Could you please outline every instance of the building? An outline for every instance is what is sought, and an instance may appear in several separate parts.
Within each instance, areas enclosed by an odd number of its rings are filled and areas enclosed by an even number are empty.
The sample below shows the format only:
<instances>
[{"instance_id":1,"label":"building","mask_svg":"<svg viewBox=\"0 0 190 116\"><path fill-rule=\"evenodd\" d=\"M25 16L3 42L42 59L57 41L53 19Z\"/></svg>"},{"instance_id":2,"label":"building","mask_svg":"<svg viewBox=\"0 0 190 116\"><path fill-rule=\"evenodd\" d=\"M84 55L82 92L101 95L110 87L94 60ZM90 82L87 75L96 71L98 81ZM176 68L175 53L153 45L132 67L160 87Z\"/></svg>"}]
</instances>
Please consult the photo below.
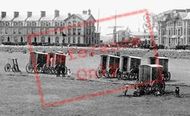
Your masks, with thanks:
<instances>
[{"instance_id":1,"label":"building","mask_svg":"<svg viewBox=\"0 0 190 116\"><path fill-rule=\"evenodd\" d=\"M14 12L14 13L13 17L8 16L6 12L1 12L0 27L0 39L1 43L6 44L21 44L26 45L27 43L27 38L29 34L34 34L38 35L32 38L32 43L36 45L68 45L87 46L95 44L98 44L100 40L100 33L98 33L97 34L95 25L96 21L92 14L90 10L86 11L84 11L80 14L72 14L68 13L68 15L62 16L58 10L55 10L54 15L55 16L47 16L45 11L41 11L41 12L40 16L33 16L32 12L27 12L27 16L25 17L24 17L18 13L20 12ZM39 34L41 33L46 33L44 34Z\"/></svg>"},{"instance_id":2,"label":"building","mask_svg":"<svg viewBox=\"0 0 190 116\"><path fill-rule=\"evenodd\" d=\"M141 38L139 39L143 42L146 41L149 45L151 42L151 38L152 39L150 33L148 32L133 32L131 33L132 37ZM156 43L154 44L158 44L158 33L156 32L152 33L154 34L154 40L153 41ZM151 44L151 45L152 45L153 44Z\"/></svg>"},{"instance_id":3,"label":"building","mask_svg":"<svg viewBox=\"0 0 190 116\"><path fill-rule=\"evenodd\" d=\"M170 10L159 14L157 15L158 29L158 33L159 39L158 43L161 45L163 45L167 48L174 48L179 45L190 45L190 9L173 9L175 10Z\"/></svg>"},{"instance_id":4,"label":"building","mask_svg":"<svg viewBox=\"0 0 190 116\"><path fill-rule=\"evenodd\" d=\"M121 30L117 31L117 38L118 42L123 41L128 38L130 37L130 32L129 32L126 30Z\"/></svg>"},{"instance_id":5,"label":"building","mask_svg":"<svg viewBox=\"0 0 190 116\"><path fill-rule=\"evenodd\" d=\"M132 32L128 29L124 30L121 30L117 31L118 39L118 41L123 41L132 37L134 38L138 38L142 41L148 41L146 42L150 43L151 37L149 33L147 32L139 32L141 31L136 32ZM157 45L158 43L158 33L156 32L154 32L154 40Z\"/></svg>"}]
</instances>

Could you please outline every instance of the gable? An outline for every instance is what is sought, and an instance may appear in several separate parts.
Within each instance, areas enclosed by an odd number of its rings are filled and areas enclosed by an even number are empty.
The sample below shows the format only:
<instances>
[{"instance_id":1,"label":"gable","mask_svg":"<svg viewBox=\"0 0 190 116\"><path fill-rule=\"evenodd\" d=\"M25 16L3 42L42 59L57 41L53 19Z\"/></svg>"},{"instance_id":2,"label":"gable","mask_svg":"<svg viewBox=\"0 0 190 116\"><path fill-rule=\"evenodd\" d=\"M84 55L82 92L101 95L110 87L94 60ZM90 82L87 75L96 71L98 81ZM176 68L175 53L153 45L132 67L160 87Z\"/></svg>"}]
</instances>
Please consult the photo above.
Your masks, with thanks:
<instances>
[{"instance_id":1,"label":"gable","mask_svg":"<svg viewBox=\"0 0 190 116\"><path fill-rule=\"evenodd\" d=\"M72 14L71 16L66 18L65 21L66 21L77 18L78 19L82 21L83 21L83 19L77 15L76 14Z\"/></svg>"},{"instance_id":2,"label":"gable","mask_svg":"<svg viewBox=\"0 0 190 116\"><path fill-rule=\"evenodd\" d=\"M87 20L91 20L96 21L96 20L91 14Z\"/></svg>"}]
</instances>

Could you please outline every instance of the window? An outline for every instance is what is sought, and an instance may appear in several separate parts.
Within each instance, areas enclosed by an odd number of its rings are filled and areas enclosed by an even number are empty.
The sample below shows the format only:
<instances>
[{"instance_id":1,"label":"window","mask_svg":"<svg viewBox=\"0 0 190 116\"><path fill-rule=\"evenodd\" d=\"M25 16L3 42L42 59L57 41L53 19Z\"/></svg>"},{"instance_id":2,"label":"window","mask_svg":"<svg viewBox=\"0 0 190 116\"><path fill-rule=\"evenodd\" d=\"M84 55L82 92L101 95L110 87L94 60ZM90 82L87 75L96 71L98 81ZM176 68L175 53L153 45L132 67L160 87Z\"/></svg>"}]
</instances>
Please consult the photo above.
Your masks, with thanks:
<instances>
[{"instance_id":1,"label":"window","mask_svg":"<svg viewBox=\"0 0 190 116\"><path fill-rule=\"evenodd\" d=\"M88 27L88 22L85 23L86 27Z\"/></svg>"},{"instance_id":2,"label":"window","mask_svg":"<svg viewBox=\"0 0 190 116\"><path fill-rule=\"evenodd\" d=\"M54 32L55 30L55 36L57 34L58 28L55 28Z\"/></svg>"},{"instance_id":3,"label":"window","mask_svg":"<svg viewBox=\"0 0 190 116\"><path fill-rule=\"evenodd\" d=\"M9 22L6 22L6 26L9 26Z\"/></svg>"},{"instance_id":4,"label":"window","mask_svg":"<svg viewBox=\"0 0 190 116\"><path fill-rule=\"evenodd\" d=\"M37 38L35 36L34 41L36 44L37 42Z\"/></svg>"},{"instance_id":5,"label":"window","mask_svg":"<svg viewBox=\"0 0 190 116\"><path fill-rule=\"evenodd\" d=\"M36 26L36 22L33 21L32 24L32 26Z\"/></svg>"},{"instance_id":6,"label":"window","mask_svg":"<svg viewBox=\"0 0 190 116\"><path fill-rule=\"evenodd\" d=\"M75 37L73 37L73 44L75 44L76 40L75 41Z\"/></svg>"},{"instance_id":7,"label":"window","mask_svg":"<svg viewBox=\"0 0 190 116\"><path fill-rule=\"evenodd\" d=\"M51 38L49 36L48 38L48 42L50 45L51 41Z\"/></svg>"},{"instance_id":8,"label":"window","mask_svg":"<svg viewBox=\"0 0 190 116\"><path fill-rule=\"evenodd\" d=\"M7 40L7 42L10 42L10 37L8 37Z\"/></svg>"},{"instance_id":9,"label":"window","mask_svg":"<svg viewBox=\"0 0 190 116\"><path fill-rule=\"evenodd\" d=\"M59 43L59 37L56 37L55 40L56 43Z\"/></svg>"},{"instance_id":10,"label":"window","mask_svg":"<svg viewBox=\"0 0 190 116\"><path fill-rule=\"evenodd\" d=\"M31 30L32 34L36 31L35 30L33 27Z\"/></svg>"},{"instance_id":11,"label":"window","mask_svg":"<svg viewBox=\"0 0 190 116\"><path fill-rule=\"evenodd\" d=\"M91 34L91 29L89 29L89 34Z\"/></svg>"},{"instance_id":12,"label":"window","mask_svg":"<svg viewBox=\"0 0 190 116\"><path fill-rule=\"evenodd\" d=\"M31 28L28 28L27 31L28 34L31 33Z\"/></svg>"},{"instance_id":13,"label":"window","mask_svg":"<svg viewBox=\"0 0 190 116\"><path fill-rule=\"evenodd\" d=\"M188 23L188 27L190 27L190 21L186 22Z\"/></svg>"},{"instance_id":14,"label":"window","mask_svg":"<svg viewBox=\"0 0 190 116\"><path fill-rule=\"evenodd\" d=\"M8 34L8 28L5 28L5 34Z\"/></svg>"},{"instance_id":15,"label":"window","mask_svg":"<svg viewBox=\"0 0 190 116\"><path fill-rule=\"evenodd\" d=\"M60 26L60 32L62 32L63 33L65 28L64 27L63 25L61 28Z\"/></svg>"},{"instance_id":16,"label":"window","mask_svg":"<svg viewBox=\"0 0 190 116\"><path fill-rule=\"evenodd\" d=\"M60 22L60 26L64 26L64 22Z\"/></svg>"},{"instance_id":17,"label":"window","mask_svg":"<svg viewBox=\"0 0 190 116\"><path fill-rule=\"evenodd\" d=\"M19 26L23 26L23 22L19 21L21 22L17 22L19 23Z\"/></svg>"},{"instance_id":18,"label":"window","mask_svg":"<svg viewBox=\"0 0 190 116\"><path fill-rule=\"evenodd\" d=\"M14 42L17 43L18 41L17 37L14 37Z\"/></svg>"},{"instance_id":19,"label":"window","mask_svg":"<svg viewBox=\"0 0 190 116\"><path fill-rule=\"evenodd\" d=\"M46 35L47 34L50 34L48 33L49 29L47 27L45 30Z\"/></svg>"},{"instance_id":20,"label":"window","mask_svg":"<svg viewBox=\"0 0 190 116\"><path fill-rule=\"evenodd\" d=\"M78 44L80 44L80 37L78 37Z\"/></svg>"},{"instance_id":21,"label":"window","mask_svg":"<svg viewBox=\"0 0 190 116\"><path fill-rule=\"evenodd\" d=\"M182 35L181 34L180 32L181 32L179 28L178 31L178 35Z\"/></svg>"},{"instance_id":22,"label":"window","mask_svg":"<svg viewBox=\"0 0 190 116\"><path fill-rule=\"evenodd\" d=\"M68 37L68 44L70 44L70 37Z\"/></svg>"},{"instance_id":23,"label":"window","mask_svg":"<svg viewBox=\"0 0 190 116\"><path fill-rule=\"evenodd\" d=\"M73 27L76 27L77 26L76 21L73 21Z\"/></svg>"},{"instance_id":24,"label":"window","mask_svg":"<svg viewBox=\"0 0 190 116\"><path fill-rule=\"evenodd\" d=\"M3 22L1 20L0 22L0 26L3 26Z\"/></svg>"},{"instance_id":25,"label":"window","mask_svg":"<svg viewBox=\"0 0 190 116\"><path fill-rule=\"evenodd\" d=\"M50 26L50 22L46 22L46 27L49 27Z\"/></svg>"},{"instance_id":26,"label":"window","mask_svg":"<svg viewBox=\"0 0 190 116\"><path fill-rule=\"evenodd\" d=\"M44 43L45 43L45 37L43 35L41 38L41 42Z\"/></svg>"},{"instance_id":27,"label":"window","mask_svg":"<svg viewBox=\"0 0 190 116\"><path fill-rule=\"evenodd\" d=\"M71 35L71 29L68 29L68 35Z\"/></svg>"},{"instance_id":28,"label":"window","mask_svg":"<svg viewBox=\"0 0 190 116\"><path fill-rule=\"evenodd\" d=\"M16 34L16 29L13 29L13 34Z\"/></svg>"},{"instance_id":29,"label":"window","mask_svg":"<svg viewBox=\"0 0 190 116\"><path fill-rule=\"evenodd\" d=\"M76 35L76 28L73 28L73 35Z\"/></svg>"},{"instance_id":30,"label":"window","mask_svg":"<svg viewBox=\"0 0 190 116\"><path fill-rule=\"evenodd\" d=\"M78 22L77 25L79 27L81 27L82 23L80 22Z\"/></svg>"},{"instance_id":31,"label":"window","mask_svg":"<svg viewBox=\"0 0 190 116\"><path fill-rule=\"evenodd\" d=\"M59 25L59 23L57 22L55 22L55 27L58 27Z\"/></svg>"},{"instance_id":32,"label":"window","mask_svg":"<svg viewBox=\"0 0 190 116\"><path fill-rule=\"evenodd\" d=\"M167 35L170 35L170 30L168 30L169 34Z\"/></svg>"},{"instance_id":33,"label":"window","mask_svg":"<svg viewBox=\"0 0 190 116\"><path fill-rule=\"evenodd\" d=\"M4 41L4 37L2 35L1 40L3 43Z\"/></svg>"},{"instance_id":34,"label":"window","mask_svg":"<svg viewBox=\"0 0 190 116\"><path fill-rule=\"evenodd\" d=\"M78 35L81 35L81 29L78 29Z\"/></svg>"},{"instance_id":35,"label":"window","mask_svg":"<svg viewBox=\"0 0 190 116\"><path fill-rule=\"evenodd\" d=\"M0 34L3 34L3 31L1 27L0 30Z\"/></svg>"},{"instance_id":36,"label":"window","mask_svg":"<svg viewBox=\"0 0 190 116\"><path fill-rule=\"evenodd\" d=\"M20 41L21 39L21 43L23 43L23 37L21 37Z\"/></svg>"},{"instance_id":37,"label":"window","mask_svg":"<svg viewBox=\"0 0 190 116\"><path fill-rule=\"evenodd\" d=\"M189 28L187 33L188 33L189 36L190 34L190 30Z\"/></svg>"},{"instance_id":38,"label":"window","mask_svg":"<svg viewBox=\"0 0 190 116\"><path fill-rule=\"evenodd\" d=\"M26 24L28 26L30 26L30 22L27 21Z\"/></svg>"},{"instance_id":39,"label":"window","mask_svg":"<svg viewBox=\"0 0 190 116\"><path fill-rule=\"evenodd\" d=\"M62 42L64 45L65 43L65 37L63 37Z\"/></svg>"},{"instance_id":40,"label":"window","mask_svg":"<svg viewBox=\"0 0 190 116\"><path fill-rule=\"evenodd\" d=\"M22 28L18 29L18 33L21 34L22 34L22 29L20 29Z\"/></svg>"},{"instance_id":41,"label":"window","mask_svg":"<svg viewBox=\"0 0 190 116\"><path fill-rule=\"evenodd\" d=\"M44 26L44 22L42 20L41 22L41 26Z\"/></svg>"},{"instance_id":42,"label":"window","mask_svg":"<svg viewBox=\"0 0 190 116\"><path fill-rule=\"evenodd\" d=\"M184 28L184 32L183 32L185 36L186 32L186 28Z\"/></svg>"}]
</instances>

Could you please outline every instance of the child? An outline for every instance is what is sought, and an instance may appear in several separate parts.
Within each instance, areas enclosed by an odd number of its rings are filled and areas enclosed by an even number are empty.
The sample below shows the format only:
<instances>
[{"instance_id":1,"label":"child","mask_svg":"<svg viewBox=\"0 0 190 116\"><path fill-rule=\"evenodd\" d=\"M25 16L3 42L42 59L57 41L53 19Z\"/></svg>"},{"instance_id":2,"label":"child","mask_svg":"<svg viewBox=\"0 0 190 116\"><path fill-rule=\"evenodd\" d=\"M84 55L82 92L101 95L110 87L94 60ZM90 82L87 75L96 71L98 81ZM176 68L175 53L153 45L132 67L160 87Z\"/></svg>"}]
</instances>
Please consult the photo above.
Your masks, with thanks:
<instances>
[{"instance_id":1,"label":"child","mask_svg":"<svg viewBox=\"0 0 190 116\"><path fill-rule=\"evenodd\" d=\"M179 87L176 87L175 92L176 97L180 97L180 91Z\"/></svg>"}]
</instances>

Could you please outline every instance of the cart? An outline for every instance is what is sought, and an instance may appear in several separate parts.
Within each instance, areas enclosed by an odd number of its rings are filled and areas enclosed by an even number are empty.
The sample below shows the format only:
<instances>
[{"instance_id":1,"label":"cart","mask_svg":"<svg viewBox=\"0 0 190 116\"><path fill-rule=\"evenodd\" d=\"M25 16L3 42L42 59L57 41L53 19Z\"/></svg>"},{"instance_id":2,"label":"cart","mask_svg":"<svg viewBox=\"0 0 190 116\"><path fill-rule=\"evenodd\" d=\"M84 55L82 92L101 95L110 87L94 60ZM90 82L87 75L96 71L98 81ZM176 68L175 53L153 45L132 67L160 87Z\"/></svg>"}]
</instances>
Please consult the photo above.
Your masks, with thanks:
<instances>
[{"instance_id":1,"label":"cart","mask_svg":"<svg viewBox=\"0 0 190 116\"><path fill-rule=\"evenodd\" d=\"M150 94L159 95L163 94L165 90L165 81L163 75L163 66L154 64L155 65L140 65L139 68L139 78L135 84L131 85L135 89L134 96L138 96L146 94ZM128 86L126 86L126 88L124 92L125 96L128 90Z\"/></svg>"},{"instance_id":2,"label":"cart","mask_svg":"<svg viewBox=\"0 0 190 116\"><path fill-rule=\"evenodd\" d=\"M35 52L31 52L30 55L29 63L26 66L26 71L29 73L34 73L36 68L36 72L40 73L51 74L56 74L61 73L63 75L67 74L68 70L66 66L65 67L66 61L66 55L62 53L51 53Z\"/></svg>"},{"instance_id":3,"label":"cart","mask_svg":"<svg viewBox=\"0 0 190 116\"><path fill-rule=\"evenodd\" d=\"M101 59L100 66L97 71L96 76L97 74L97 78L105 77L109 78L112 78L117 77L119 70L120 57L119 56L111 55L101 55Z\"/></svg>"},{"instance_id":4,"label":"cart","mask_svg":"<svg viewBox=\"0 0 190 116\"><path fill-rule=\"evenodd\" d=\"M59 73L57 71L60 65L62 66L62 70L65 70L62 72L62 76L63 75L67 74L68 70L66 66L66 55L63 53L48 53L47 58L47 63L43 65L44 73L51 74L55 74Z\"/></svg>"},{"instance_id":5,"label":"cart","mask_svg":"<svg viewBox=\"0 0 190 116\"><path fill-rule=\"evenodd\" d=\"M29 62L26 66L26 72L31 73L35 73L33 72L37 73L36 72L40 73L44 72L43 65L47 63L47 59L48 53L38 52L32 52L30 53Z\"/></svg>"},{"instance_id":6,"label":"cart","mask_svg":"<svg viewBox=\"0 0 190 116\"><path fill-rule=\"evenodd\" d=\"M171 79L171 74L168 70L168 65L169 59L165 57L149 57L148 62L150 64L157 64L158 63L163 66L163 70L164 78L167 82L168 81Z\"/></svg>"},{"instance_id":7,"label":"cart","mask_svg":"<svg viewBox=\"0 0 190 116\"><path fill-rule=\"evenodd\" d=\"M9 71L16 72L21 72L18 65L17 59L12 59L8 58L8 62L4 67L5 72L11 72Z\"/></svg>"},{"instance_id":8,"label":"cart","mask_svg":"<svg viewBox=\"0 0 190 116\"><path fill-rule=\"evenodd\" d=\"M139 67L139 66L141 63L141 58L139 57L131 56L123 55L122 57L121 55L120 62L120 67L119 65L120 69L119 72L117 77L119 78L117 79L135 80L138 79Z\"/></svg>"}]
</instances>

